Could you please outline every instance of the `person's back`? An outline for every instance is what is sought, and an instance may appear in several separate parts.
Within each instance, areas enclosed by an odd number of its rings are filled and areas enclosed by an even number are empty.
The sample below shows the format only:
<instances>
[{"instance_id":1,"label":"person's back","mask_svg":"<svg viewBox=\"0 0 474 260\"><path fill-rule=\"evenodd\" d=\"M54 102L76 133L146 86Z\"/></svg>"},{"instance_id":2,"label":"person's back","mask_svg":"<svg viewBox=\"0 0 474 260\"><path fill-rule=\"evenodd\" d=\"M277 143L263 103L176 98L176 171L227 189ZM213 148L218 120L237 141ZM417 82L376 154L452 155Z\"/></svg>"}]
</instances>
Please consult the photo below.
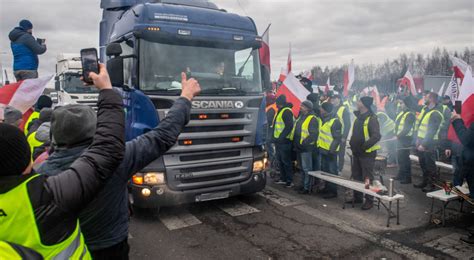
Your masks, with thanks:
<instances>
[{"instance_id":1,"label":"person's back","mask_svg":"<svg viewBox=\"0 0 474 260\"><path fill-rule=\"evenodd\" d=\"M37 72L39 64L38 55L42 54L46 52L46 46L44 43L40 43L33 37L32 32L33 26L31 22L27 20L21 20L19 26L14 28L9 34L9 38L11 42L11 47L14 58L14 62L13 66L14 74L17 80L18 81L31 78L37 78L38 74Z\"/></svg>"},{"instance_id":2,"label":"person's back","mask_svg":"<svg viewBox=\"0 0 474 260\"><path fill-rule=\"evenodd\" d=\"M19 129L7 124L0 124L0 169L0 207L2 211L0 226L0 241L6 241L32 249L41 254L43 258L73 259L90 258L78 224L78 214L94 197L122 160L124 148L124 115L121 96L112 90L105 67L101 64L101 73L97 75L90 73L95 85L101 89L99 96L97 128L91 145L86 152L73 163L68 169L58 176L48 177L36 174L31 169L30 151L25 136Z\"/></svg>"}]
</instances>

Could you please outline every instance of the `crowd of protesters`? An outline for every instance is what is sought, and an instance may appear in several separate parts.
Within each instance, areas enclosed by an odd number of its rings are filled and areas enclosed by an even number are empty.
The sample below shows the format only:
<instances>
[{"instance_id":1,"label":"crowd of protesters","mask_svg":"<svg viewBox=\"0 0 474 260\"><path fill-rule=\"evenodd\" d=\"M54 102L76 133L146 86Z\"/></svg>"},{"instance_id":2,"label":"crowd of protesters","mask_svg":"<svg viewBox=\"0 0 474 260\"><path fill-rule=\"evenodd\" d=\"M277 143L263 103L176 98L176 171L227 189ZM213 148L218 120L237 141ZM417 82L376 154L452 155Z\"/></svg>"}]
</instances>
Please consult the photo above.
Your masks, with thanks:
<instances>
[{"instance_id":1,"label":"crowd of protesters","mask_svg":"<svg viewBox=\"0 0 474 260\"><path fill-rule=\"evenodd\" d=\"M280 177L275 183L293 188L293 171L297 168L302 174L302 183L296 187L301 194L310 194L316 186L315 193L326 199L337 197L337 187L330 183L323 184L308 175L309 171L322 171L328 174L338 175L343 171L347 144L351 151L351 178L365 183L367 188L374 182L374 165L379 158L385 159L387 167L398 167L398 172L395 178L400 184L407 185L412 183L411 154L418 156L419 164L423 174L422 181L413 185L425 192L431 192L446 184L441 178L435 161L452 161L453 169L453 180L447 180L455 186L462 186L465 182L469 185L470 197L474 196L474 172L473 167L474 125L466 129L461 118L453 109L452 102L448 96L440 97L436 93L426 92L416 97L402 93L389 96L383 106L375 105L372 95L351 93L346 97L335 91L315 92L306 78L301 78L301 84L312 93L301 103L299 115L293 115L291 108L294 104L288 103L284 96L275 97L274 92L267 92L267 148L273 170L280 171ZM363 199L361 193L356 192L349 203L363 203L362 209L367 210L373 207L373 197L367 196ZM452 124L461 142L448 141L448 128ZM293 168L293 161L297 162L297 167Z\"/></svg>"}]
</instances>

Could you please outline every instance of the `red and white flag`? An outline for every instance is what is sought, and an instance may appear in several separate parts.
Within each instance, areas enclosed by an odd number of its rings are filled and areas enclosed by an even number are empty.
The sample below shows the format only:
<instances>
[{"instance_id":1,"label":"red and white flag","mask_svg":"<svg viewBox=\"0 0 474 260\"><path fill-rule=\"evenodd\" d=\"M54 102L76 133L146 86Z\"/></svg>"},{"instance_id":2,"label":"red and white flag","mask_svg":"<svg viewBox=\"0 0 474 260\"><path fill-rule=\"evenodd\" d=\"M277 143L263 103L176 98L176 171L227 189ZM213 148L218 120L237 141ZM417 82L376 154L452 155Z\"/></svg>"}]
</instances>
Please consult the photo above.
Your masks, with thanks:
<instances>
[{"instance_id":1,"label":"red and white flag","mask_svg":"<svg viewBox=\"0 0 474 260\"><path fill-rule=\"evenodd\" d=\"M266 30L262 36L262 45L260 49L259 48L259 53L261 64L264 65L267 69L270 75L271 70L270 53L270 48L269 31L270 25Z\"/></svg>"},{"instance_id":2,"label":"red and white flag","mask_svg":"<svg viewBox=\"0 0 474 260\"><path fill-rule=\"evenodd\" d=\"M457 80L455 76L455 74L454 72L448 87L449 91L449 95L453 104L455 103L455 102L458 98L458 94L459 90Z\"/></svg>"},{"instance_id":3,"label":"red and white flag","mask_svg":"<svg viewBox=\"0 0 474 260\"><path fill-rule=\"evenodd\" d=\"M327 82L325 86L324 94L328 94L330 90L330 76L328 76Z\"/></svg>"},{"instance_id":4,"label":"red and white flag","mask_svg":"<svg viewBox=\"0 0 474 260\"><path fill-rule=\"evenodd\" d=\"M347 97L352 86L353 85L355 76L354 61L352 60L350 65L349 65L347 70L345 71L344 78L344 96Z\"/></svg>"},{"instance_id":5,"label":"red and white flag","mask_svg":"<svg viewBox=\"0 0 474 260\"><path fill-rule=\"evenodd\" d=\"M52 75L34 79L28 79L18 82L7 85L0 89L0 104L8 105L13 107L17 109L23 113L23 121L25 123L29 116L32 112L31 108L32 108L45 89L47 84L53 77Z\"/></svg>"},{"instance_id":6,"label":"red and white flag","mask_svg":"<svg viewBox=\"0 0 474 260\"><path fill-rule=\"evenodd\" d=\"M462 81L463 79L467 69L469 66L466 62L459 58L452 56L450 56L450 58L453 64L453 68L454 72L456 78L460 78Z\"/></svg>"},{"instance_id":7,"label":"red and white flag","mask_svg":"<svg viewBox=\"0 0 474 260\"><path fill-rule=\"evenodd\" d=\"M474 124L474 79L472 75L472 70L470 66L468 66L464 74L464 79L460 88L459 95L457 100L462 101L462 110L461 116L466 126L468 129L473 122ZM448 134L448 139L460 143L454 130L451 124Z\"/></svg>"},{"instance_id":8,"label":"red and white flag","mask_svg":"<svg viewBox=\"0 0 474 260\"><path fill-rule=\"evenodd\" d=\"M294 106L292 108L294 116L297 117L299 114L301 103L307 99L307 97L310 93L300 82L291 72L287 74L286 78L283 83L278 90L276 94L277 97L281 95L286 96L286 100Z\"/></svg>"},{"instance_id":9,"label":"red and white flag","mask_svg":"<svg viewBox=\"0 0 474 260\"><path fill-rule=\"evenodd\" d=\"M414 96L416 96L417 92L416 93L416 88L413 77L409 70L407 69L405 76L401 79L400 84L405 86L409 89L411 94Z\"/></svg>"},{"instance_id":10,"label":"red and white flag","mask_svg":"<svg viewBox=\"0 0 474 260\"><path fill-rule=\"evenodd\" d=\"M288 73L287 69L283 68L282 68L280 73L278 81L283 82L284 82L288 74Z\"/></svg>"}]
</instances>

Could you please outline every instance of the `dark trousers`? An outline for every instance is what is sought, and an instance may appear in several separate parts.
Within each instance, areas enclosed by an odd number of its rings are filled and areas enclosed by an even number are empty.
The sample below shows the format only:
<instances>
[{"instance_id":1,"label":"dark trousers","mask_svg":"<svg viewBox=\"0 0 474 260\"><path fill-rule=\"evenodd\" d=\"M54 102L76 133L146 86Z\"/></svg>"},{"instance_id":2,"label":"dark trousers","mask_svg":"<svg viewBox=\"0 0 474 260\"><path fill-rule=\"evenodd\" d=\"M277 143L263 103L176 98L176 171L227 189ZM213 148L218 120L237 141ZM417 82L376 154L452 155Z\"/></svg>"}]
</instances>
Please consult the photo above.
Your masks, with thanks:
<instances>
[{"instance_id":1,"label":"dark trousers","mask_svg":"<svg viewBox=\"0 0 474 260\"><path fill-rule=\"evenodd\" d=\"M287 184L291 184L293 179L292 172L292 147L291 143L277 143L275 144L276 154L276 159L279 165L280 169L280 180L286 182Z\"/></svg>"},{"instance_id":2,"label":"dark trousers","mask_svg":"<svg viewBox=\"0 0 474 260\"><path fill-rule=\"evenodd\" d=\"M129 259L129 250L128 239L125 239L125 240L115 245L108 248L92 251L94 250L90 250L90 253L92 257L92 259L97 260L106 260L110 259L127 260Z\"/></svg>"},{"instance_id":3,"label":"dark trousers","mask_svg":"<svg viewBox=\"0 0 474 260\"><path fill-rule=\"evenodd\" d=\"M403 180L411 180L412 175L411 174L411 161L409 155L410 157L410 145L403 144L403 143L399 141L398 144L398 152L397 150L398 158L398 165L399 167L398 172L398 176Z\"/></svg>"},{"instance_id":4,"label":"dark trousers","mask_svg":"<svg viewBox=\"0 0 474 260\"><path fill-rule=\"evenodd\" d=\"M346 143L341 143L340 145L340 149L338 153L338 171L341 172L342 172L344 165L345 159Z\"/></svg>"},{"instance_id":5,"label":"dark trousers","mask_svg":"<svg viewBox=\"0 0 474 260\"><path fill-rule=\"evenodd\" d=\"M423 182L427 184L433 184L433 182L438 180L439 178L438 177L436 165L436 151L434 150L427 150L422 152L417 150L417 154L419 158L419 163L422 170L423 176Z\"/></svg>"},{"instance_id":6,"label":"dark trousers","mask_svg":"<svg viewBox=\"0 0 474 260\"><path fill-rule=\"evenodd\" d=\"M321 153L321 170L324 172L329 173L334 175L338 175L338 169L337 160L338 154L333 154ZM337 194L337 185L333 183L327 182L326 183L326 191L329 193Z\"/></svg>"},{"instance_id":7,"label":"dark trousers","mask_svg":"<svg viewBox=\"0 0 474 260\"><path fill-rule=\"evenodd\" d=\"M451 160L453 167L453 185L456 186L461 186L463 183L465 177L461 169L462 163L462 159L461 155L453 155L451 156Z\"/></svg>"},{"instance_id":8,"label":"dark trousers","mask_svg":"<svg viewBox=\"0 0 474 260\"><path fill-rule=\"evenodd\" d=\"M473 162L469 162L463 161L463 163L461 167L461 173L466 179L469 187L470 197L473 198L474 198L474 164Z\"/></svg>"},{"instance_id":9,"label":"dark trousers","mask_svg":"<svg viewBox=\"0 0 474 260\"><path fill-rule=\"evenodd\" d=\"M312 165L313 171L317 171L321 170L321 159L319 149L314 149L312 153L312 159L313 167Z\"/></svg>"},{"instance_id":10,"label":"dark trousers","mask_svg":"<svg viewBox=\"0 0 474 260\"><path fill-rule=\"evenodd\" d=\"M352 178L355 180L364 182L367 177L371 183L374 179L373 174L375 162L376 154L375 152L368 155L359 156L354 154L352 164ZM354 199L358 200L362 200L362 193L354 191ZM373 197L366 195L365 197L367 201L373 201Z\"/></svg>"}]
</instances>

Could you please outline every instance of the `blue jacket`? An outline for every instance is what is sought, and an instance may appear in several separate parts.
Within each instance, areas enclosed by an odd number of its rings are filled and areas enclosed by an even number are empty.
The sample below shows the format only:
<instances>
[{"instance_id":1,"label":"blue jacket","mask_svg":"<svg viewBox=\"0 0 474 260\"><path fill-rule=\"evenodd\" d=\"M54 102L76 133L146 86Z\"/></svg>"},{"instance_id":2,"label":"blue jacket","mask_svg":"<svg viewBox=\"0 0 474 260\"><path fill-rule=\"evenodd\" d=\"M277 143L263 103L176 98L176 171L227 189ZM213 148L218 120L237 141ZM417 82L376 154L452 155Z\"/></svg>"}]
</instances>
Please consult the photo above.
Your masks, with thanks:
<instances>
[{"instance_id":1,"label":"blue jacket","mask_svg":"<svg viewBox=\"0 0 474 260\"><path fill-rule=\"evenodd\" d=\"M14 71L23 70L37 70L39 63L38 59L38 55L42 54L46 52L46 46L39 44L33 36L21 27L15 27L9 34L9 38L11 42L11 47L14 58L14 64L13 69Z\"/></svg>"},{"instance_id":2,"label":"blue jacket","mask_svg":"<svg viewBox=\"0 0 474 260\"><path fill-rule=\"evenodd\" d=\"M191 107L191 102L184 98L179 98L169 111L166 118L159 123L155 129L132 140L127 142L123 161L112 177L108 180L103 189L96 198L81 212L79 217L81 230L84 235L85 241L89 249L93 251L108 248L121 242L128 237L129 218L128 209L128 201L127 184L129 179L137 172L161 156L173 146L182 130L189 120L189 116ZM85 151L87 147L83 146L64 150L56 150L48 159L48 160L37 169L37 173L51 176L61 173L64 169L68 169L73 161Z\"/></svg>"}]
</instances>

